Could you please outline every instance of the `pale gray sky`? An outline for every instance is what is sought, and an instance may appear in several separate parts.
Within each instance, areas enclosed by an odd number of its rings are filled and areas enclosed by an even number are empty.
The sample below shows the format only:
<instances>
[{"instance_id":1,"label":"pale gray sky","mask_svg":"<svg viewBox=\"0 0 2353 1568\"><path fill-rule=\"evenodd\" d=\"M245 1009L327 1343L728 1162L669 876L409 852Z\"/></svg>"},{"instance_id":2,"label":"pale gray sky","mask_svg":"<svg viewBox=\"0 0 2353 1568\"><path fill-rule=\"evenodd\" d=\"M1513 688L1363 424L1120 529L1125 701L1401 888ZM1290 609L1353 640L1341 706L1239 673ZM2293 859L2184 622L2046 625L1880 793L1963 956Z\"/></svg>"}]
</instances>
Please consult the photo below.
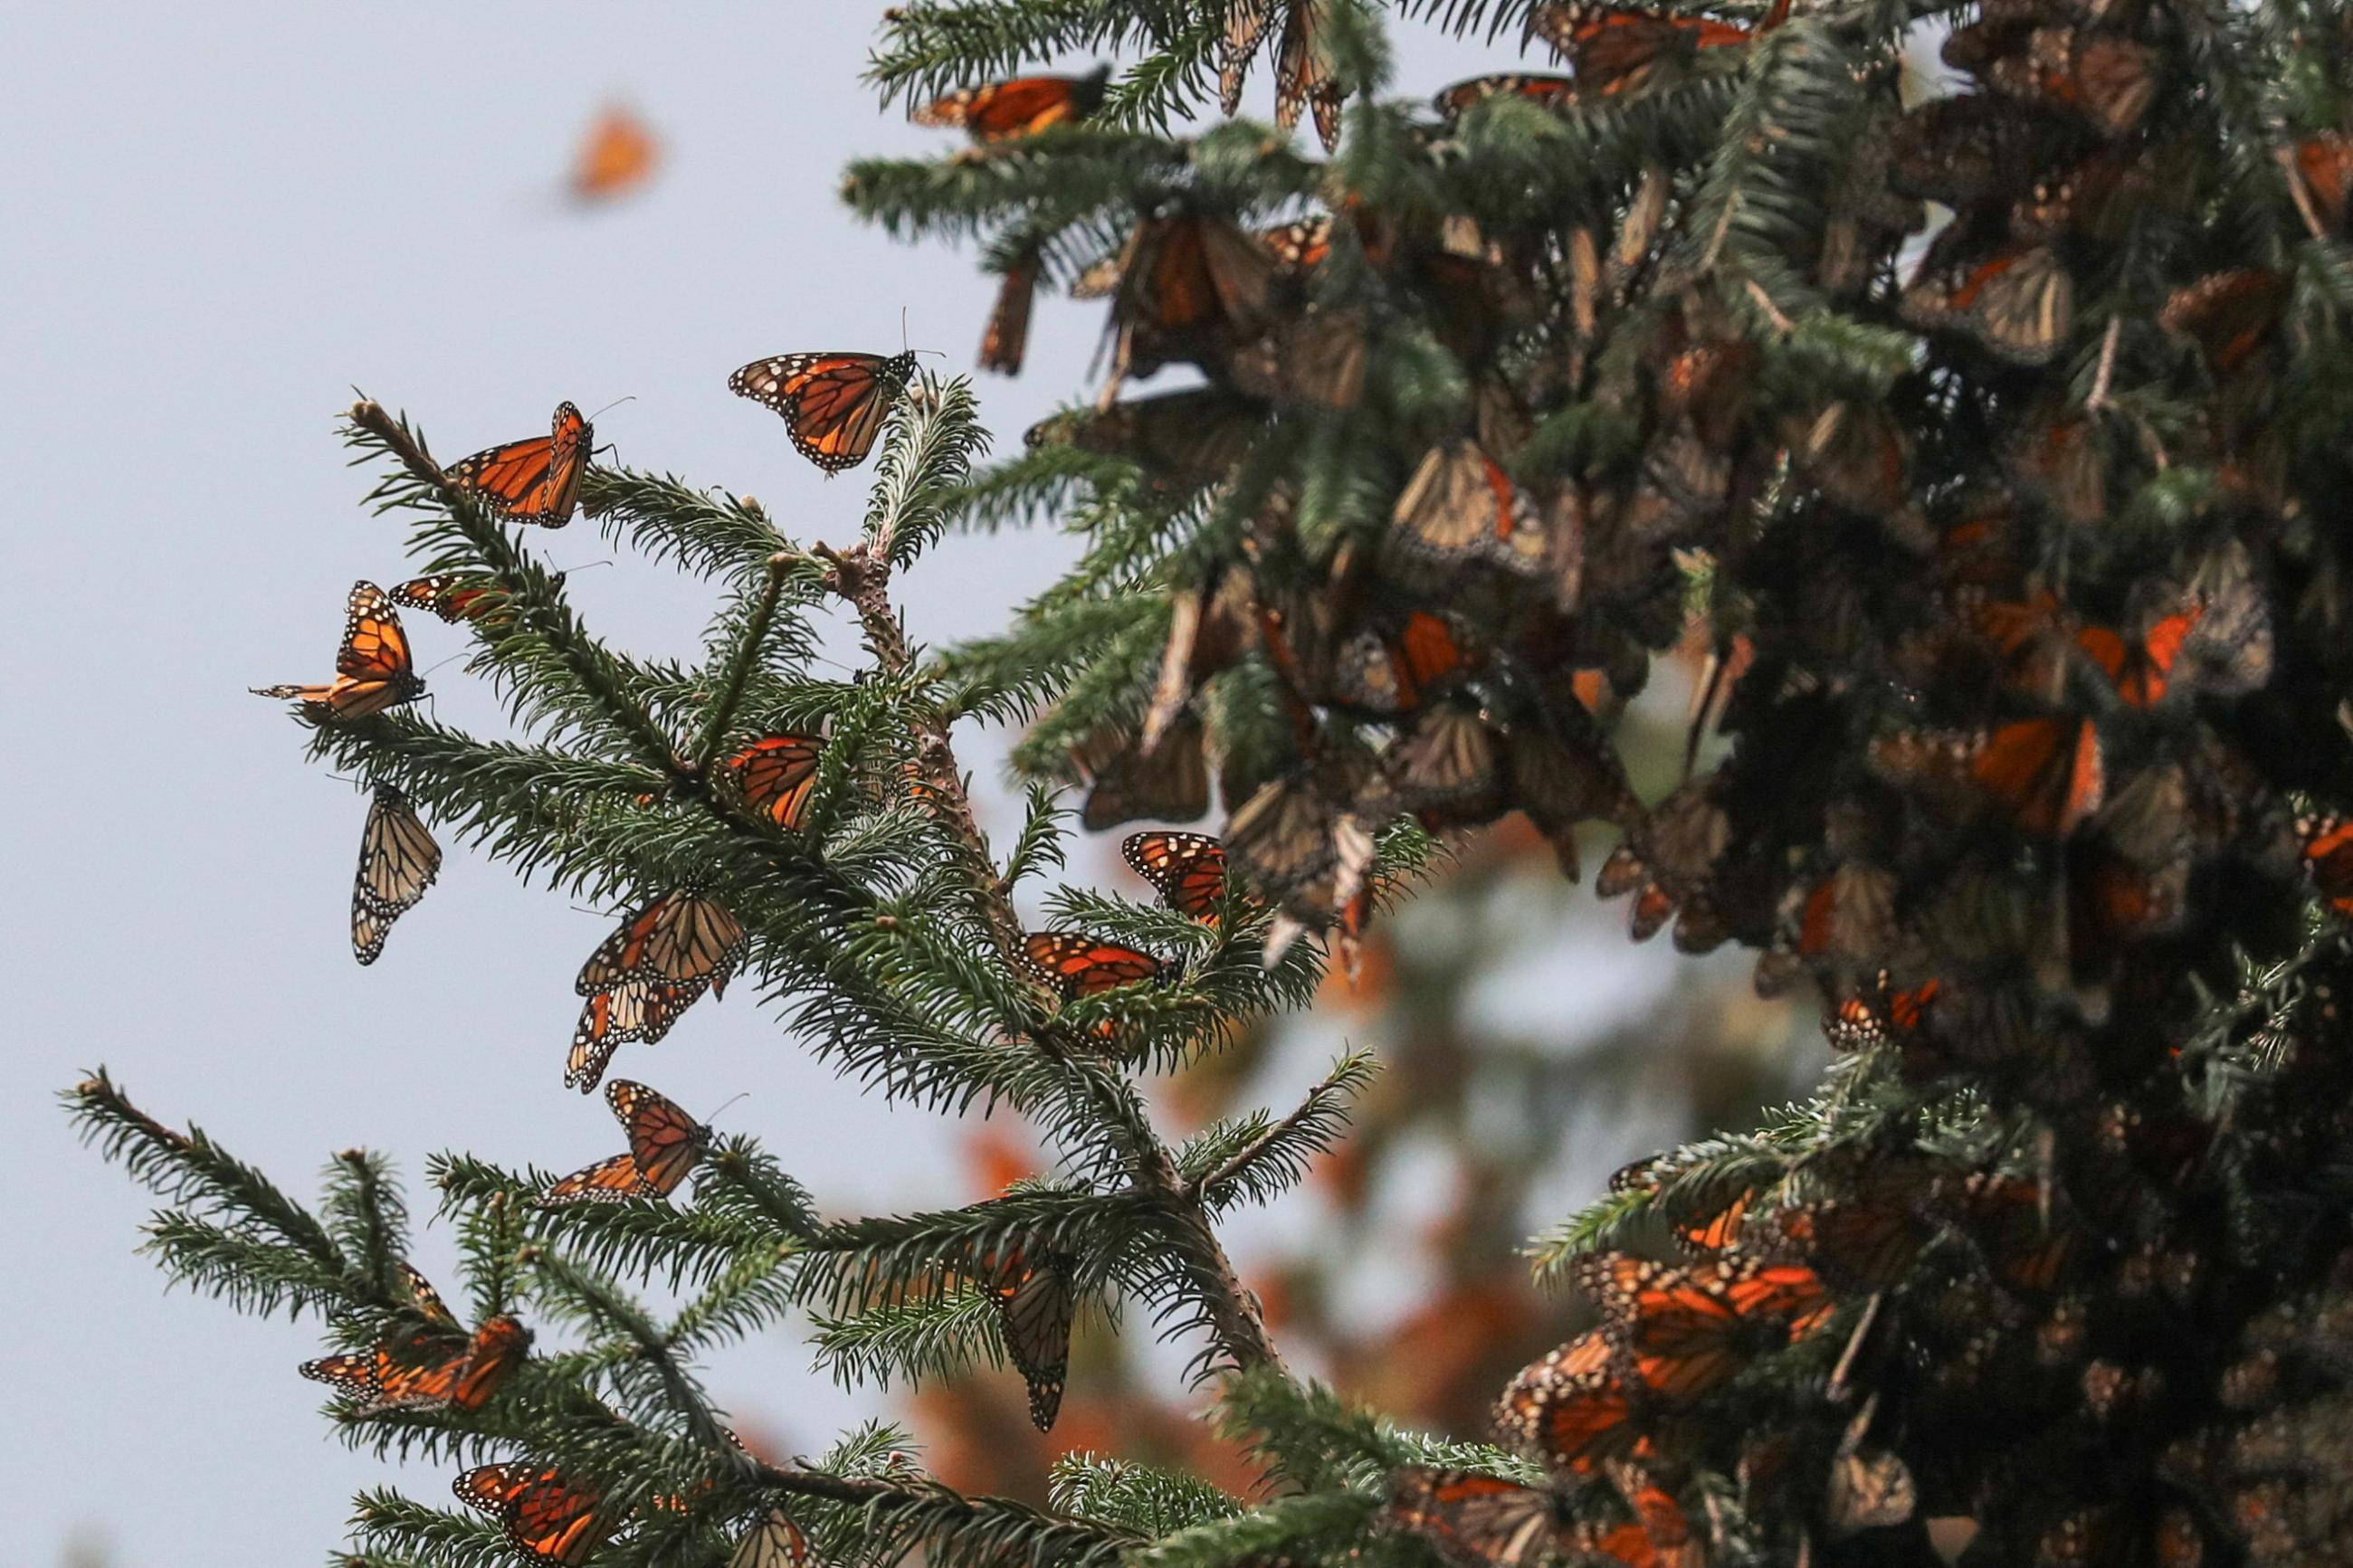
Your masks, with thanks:
<instances>
[{"instance_id":1,"label":"pale gray sky","mask_svg":"<svg viewBox=\"0 0 2353 1568\"><path fill-rule=\"evenodd\" d=\"M301 760L301 732L246 686L326 675L349 583L404 576L397 525L367 517L332 426L353 385L419 418L442 458L540 430L559 397L604 413L597 430L624 460L756 494L791 532L845 539L863 503L860 476L828 482L790 450L774 416L726 392L726 373L756 355L804 347L898 347L902 327L964 369L992 292L965 257L896 246L848 218L834 195L849 157L953 144L877 110L858 79L878 5L441 4L7 6L0 68L0 478L12 591L0 627L9 768L0 772L0 967L11 1002L0 1102L7 1421L0 1426L0 1565L53 1563L78 1539L127 1568L315 1561L342 1537L350 1495L385 1476L328 1437L318 1389L293 1375L315 1333L164 1294L153 1267L131 1252L149 1199L72 1142L51 1094L101 1060L158 1116L198 1122L305 1194L330 1151L359 1142L394 1153L413 1179L441 1147L566 1169L617 1146L605 1109L558 1087L578 963L609 924L459 850L372 970L352 963L343 922L364 798ZM660 1047L627 1047L615 1066L701 1110L752 1089L723 1125L756 1130L832 1211L945 1199L956 1143L932 1118L863 1105L741 1002L698 1007ZM908 589L917 636L938 641L988 629L1062 557L1053 540L1019 534L952 542ZM886 1404L811 1377L803 1344L754 1345L722 1369L719 1393L801 1449ZM640 197L596 214L565 210L557 187L582 128L607 98L634 103L668 144L667 168ZM701 586L625 567L579 576L576 597L605 627L642 651L685 652L709 605ZM1077 384L1100 321L1095 309L1043 301L1029 377L981 383L984 412L1004 443ZM1401 87L1421 92L1505 58L1408 31ZM487 721L496 710L454 664L432 680L441 719ZM586 519L542 542L557 566L607 554ZM412 616L422 665L461 647L438 622ZM448 1239L428 1232L417 1252L428 1276L450 1279ZM1655 984L1674 961L1653 952L1638 961Z\"/></svg>"}]
</instances>

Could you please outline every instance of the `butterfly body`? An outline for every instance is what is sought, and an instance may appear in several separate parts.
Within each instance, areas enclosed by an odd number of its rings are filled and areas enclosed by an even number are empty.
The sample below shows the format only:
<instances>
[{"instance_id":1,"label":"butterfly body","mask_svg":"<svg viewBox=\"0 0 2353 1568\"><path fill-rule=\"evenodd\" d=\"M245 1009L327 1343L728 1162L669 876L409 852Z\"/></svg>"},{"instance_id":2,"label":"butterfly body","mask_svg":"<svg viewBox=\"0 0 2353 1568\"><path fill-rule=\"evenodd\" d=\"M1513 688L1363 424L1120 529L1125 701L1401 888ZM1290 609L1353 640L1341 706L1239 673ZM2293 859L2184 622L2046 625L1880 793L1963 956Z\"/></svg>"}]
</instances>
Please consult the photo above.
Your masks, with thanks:
<instances>
[{"instance_id":1,"label":"butterfly body","mask_svg":"<svg viewBox=\"0 0 2353 1568\"><path fill-rule=\"evenodd\" d=\"M480 1409L524 1360L533 1339L529 1331L511 1315L493 1315L468 1335L423 1277L404 1263L402 1269L413 1305L409 1324L364 1352L332 1355L301 1364L301 1375L326 1384L353 1400L353 1415L366 1416L399 1410L457 1408L469 1411Z\"/></svg>"},{"instance_id":2,"label":"butterfly body","mask_svg":"<svg viewBox=\"0 0 2353 1568\"><path fill-rule=\"evenodd\" d=\"M309 685L287 684L252 689L255 694L298 700L318 720L345 721L375 715L423 696L427 686L414 671L411 649L389 597L375 584L364 581L354 584L348 598L345 627L332 682Z\"/></svg>"},{"instance_id":3,"label":"butterfly body","mask_svg":"<svg viewBox=\"0 0 2353 1568\"><path fill-rule=\"evenodd\" d=\"M512 442L474 454L448 468L446 477L451 487L471 495L496 516L506 521L559 529L568 524L575 510L581 480L593 441L593 426L568 400L557 405L549 436Z\"/></svg>"},{"instance_id":4,"label":"butterfly body","mask_svg":"<svg viewBox=\"0 0 2353 1568\"><path fill-rule=\"evenodd\" d=\"M730 390L771 408L785 419L795 449L829 475L865 461L892 407L916 373L916 362L912 351L891 357L854 352L793 353L755 361L740 368L730 377Z\"/></svg>"},{"instance_id":5,"label":"butterfly body","mask_svg":"<svg viewBox=\"0 0 2353 1568\"><path fill-rule=\"evenodd\" d=\"M1216 924L1228 889L1226 856L1221 843L1210 835L1159 830L1132 835L1123 842L1123 855L1130 868L1156 889L1167 907L1190 918Z\"/></svg>"}]
</instances>

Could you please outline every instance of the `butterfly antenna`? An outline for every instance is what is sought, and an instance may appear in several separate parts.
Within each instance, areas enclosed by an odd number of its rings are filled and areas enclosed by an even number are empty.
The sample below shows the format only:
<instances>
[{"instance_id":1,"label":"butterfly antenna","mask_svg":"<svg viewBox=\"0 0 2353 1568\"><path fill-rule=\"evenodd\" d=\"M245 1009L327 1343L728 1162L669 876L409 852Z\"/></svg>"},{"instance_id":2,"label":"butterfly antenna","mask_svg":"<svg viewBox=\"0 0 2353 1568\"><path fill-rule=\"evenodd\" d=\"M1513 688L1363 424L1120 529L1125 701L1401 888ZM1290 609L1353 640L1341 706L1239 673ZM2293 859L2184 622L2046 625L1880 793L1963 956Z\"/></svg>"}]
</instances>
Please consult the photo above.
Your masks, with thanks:
<instances>
[{"instance_id":1,"label":"butterfly antenna","mask_svg":"<svg viewBox=\"0 0 2353 1568\"><path fill-rule=\"evenodd\" d=\"M614 559L609 557L571 567L557 569L552 574L555 581L562 582L572 574L615 564Z\"/></svg>"},{"instance_id":2,"label":"butterfly antenna","mask_svg":"<svg viewBox=\"0 0 2353 1568\"><path fill-rule=\"evenodd\" d=\"M419 679L428 676L448 664L466 656L466 651L460 650L434 664L419 673Z\"/></svg>"},{"instance_id":3,"label":"butterfly antenna","mask_svg":"<svg viewBox=\"0 0 2353 1568\"><path fill-rule=\"evenodd\" d=\"M713 1110L705 1121L706 1125L716 1121L719 1116L733 1104L742 1100L749 1097L750 1091L743 1091L733 1097Z\"/></svg>"},{"instance_id":4,"label":"butterfly antenna","mask_svg":"<svg viewBox=\"0 0 2353 1568\"><path fill-rule=\"evenodd\" d=\"M634 395L627 395L601 407L589 416L589 423L592 424L610 409L635 399Z\"/></svg>"}]
</instances>

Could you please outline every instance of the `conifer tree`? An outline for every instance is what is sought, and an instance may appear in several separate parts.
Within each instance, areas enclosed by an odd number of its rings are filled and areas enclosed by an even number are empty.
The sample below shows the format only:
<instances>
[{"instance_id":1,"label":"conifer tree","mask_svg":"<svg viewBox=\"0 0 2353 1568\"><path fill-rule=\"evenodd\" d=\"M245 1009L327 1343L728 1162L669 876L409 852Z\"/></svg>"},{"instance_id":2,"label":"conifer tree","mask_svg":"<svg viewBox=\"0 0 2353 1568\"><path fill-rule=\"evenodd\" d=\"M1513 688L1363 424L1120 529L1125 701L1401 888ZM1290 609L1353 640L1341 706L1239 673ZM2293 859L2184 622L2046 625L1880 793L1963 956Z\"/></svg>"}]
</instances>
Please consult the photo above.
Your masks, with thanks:
<instances>
[{"instance_id":1,"label":"conifer tree","mask_svg":"<svg viewBox=\"0 0 2353 1568\"><path fill-rule=\"evenodd\" d=\"M1028 1116L1060 1154L1052 1175L958 1211L828 1221L753 1139L721 1143L635 1085L615 1089L628 1160L569 1178L451 1155L430 1173L469 1258L464 1319L403 1269L406 1214L391 1172L353 1151L309 1209L201 1134L164 1128L99 1073L69 1094L82 1123L169 1202L150 1239L167 1268L247 1308L315 1312L342 1349L318 1364L353 1441L463 1465L488 1524L386 1492L363 1499L353 1562L470 1566L501 1561L1018 1563L2307 1563L2353 1559L2346 1405L2348 1085L2338 1008L2353 904L2353 729L2345 646L2349 25L2333 5L2096 0L1645 9L1498 0L1402 5L1407 22L1489 38L1506 69L1416 105L1388 97L1385 25L1362 0L938 0L890 12L871 70L884 94L975 142L937 161L857 165L848 197L891 233L976 242L1006 287L983 357L1012 369L1036 293L1108 300L1110 381L988 468L966 388L894 363L763 362L737 374L824 467L848 467L890 406L860 542L791 542L754 506L660 477L586 466L576 500L617 541L712 582L722 603L698 664L638 661L594 636L513 527L570 510L567 435L443 468L410 426L364 402L350 430L435 580L403 590L460 618L528 740L489 743L407 715L375 600L355 599L354 659L304 703L318 755L382 787L354 927L363 953L431 878L412 808L554 887L634 911L585 971L575 1083L735 973L878 1095ZM1373 1063L1349 1057L1299 1105L1165 1142L1136 1081L1196 1062L1251 1017L1295 1007L1443 838L1522 810L1576 876L1581 824L1620 832L1596 879L1642 937L1757 949L1759 989L1818 988L1838 1064L1815 1097L1631 1170L1534 1248L1599 1320L1501 1390L1493 1445L1412 1433L1292 1374L1218 1238L1228 1211L1276 1198L1336 1138ZM731 1442L695 1361L799 1302L820 1311L825 1357L873 1380L1009 1360L1050 1423L1071 1313L1097 1307L1182 1336L1262 1485L1246 1497L1114 1458L1066 1460L1046 1511L949 1491L880 1427L807 1464L767 1464ZM1085 558L1000 637L934 655L910 647L889 593L944 529L1051 519L1087 536ZM1215 784L1225 836L1138 842L1166 908L1061 889L1052 933L1024 932L1008 894L1059 865L1069 794L1086 829L1208 816ZM1695 627L1715 667L1683 783L1653 802L1629 788L1611 731L1657 654ZM1019 721L1029 812L1000 857L975 821L954 747L961 724ZM862 629L870 666L847 683L810 672L813 617L838 604ZM1927 22L1958 86L1907 103L1902 62ZM1085 48L1117 58L1108 76L997 81ZM1271 71L1276 125L1228 117ZM1201 384L1139 395L1126 385L1173 365ZM686 1290L657 1316L630 1282Z\"/></svg>"}]
</instances>

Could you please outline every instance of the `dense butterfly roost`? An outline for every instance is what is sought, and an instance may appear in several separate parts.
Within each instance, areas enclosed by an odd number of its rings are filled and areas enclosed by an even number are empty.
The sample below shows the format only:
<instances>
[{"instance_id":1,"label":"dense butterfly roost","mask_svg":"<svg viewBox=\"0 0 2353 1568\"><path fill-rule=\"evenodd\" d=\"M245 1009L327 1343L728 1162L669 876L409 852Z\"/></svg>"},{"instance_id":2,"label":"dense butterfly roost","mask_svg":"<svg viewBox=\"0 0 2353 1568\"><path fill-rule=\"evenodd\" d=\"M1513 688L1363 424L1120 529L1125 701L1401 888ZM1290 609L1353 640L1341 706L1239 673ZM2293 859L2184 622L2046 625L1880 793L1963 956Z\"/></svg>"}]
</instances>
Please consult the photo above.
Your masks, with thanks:
<instances>
[{"instance_id":1,"label":"dense butterfly roost","mask_svg":"<svg viewBox=\"0 0 2353 1568\"><path fill-rule=\"evenodd\" d=\"M962 1210L828 1223L772 1158L637 1083L611 1086L628 1149L571 1177L448 1155L433 1168L472 1298L461 1318L408 1268L401 1194L379 1159L347 1151L314 1213L211 1142L145 1116L100 1072L68 1096L85 1127L168 1201L151 1240L168 1268L249 1309L317 1310L338 1342L313 1364L352 1442L447 1463L476 1519L383 1492L361 1500L355 1562L480 1568L500 1560L1052 1568L1619 1563L2353 1562L2347 1384L2348 1098L2339 1002L2353 984L2353 782L2344 579L2353 27L2336 8L2085 0L1665 10L1501 0L1406 5L1526 53L1422 106L1384 99L1385 42L1359 0L966 0L892 11L873 75L968 143L937 163L858 166L849 199L899 233L984 236L1003 290L983 357L1011 369L1038 291L1108 300L1111 384L985 473L969 394L880 353L799 350L747 363L733 379L828 473L880 458L860 542L800 545L752 501L593 464L578 415L444 469L408 425L363 403L351 428L425 575L353 593L333 683L288 687L324 757L371 785L351 934L365 963L437 879L436 824L620 920L581 972L566 1082L593 1089L617 1047L705 1026L731 978L881 1095L1026 1115L1060 1156L1055 1173ZM1493 1445L1409 1434L1290 1377L1215 1222L1286 1188L1336 1139L1370 1063L1348 1057L1297 1106L1164 1142L1133 1079L1192 1061L1314 984L1314 929L1342 954L1431 845L1519 809L1575 873L1585 824L1621 831L1596 882L1684 949L1749 945L1764 989L1815 984L1841 1060L1820 1096L1767 1128L1646 1161L1538 1247L1598 1320L1501 1391ZM827 1365L869 1381L1010 1364L1041 1427L1058 1415L1074 1316L1132 1296L1224 1382L1218 1419L1268 1484L1246 1498L1150 1466L1069 1458L1047 1511L952 1492L881 1428L808 1465L750 1452L697 1380L710 1347L810 1306ZM944 527L1043 514L1089 533L1087 557L1005 637L932 658L910 646L888 590ZM513 525L562 526L578 508L616 541L716 582L726 595L700 660L639 661L596 638ZM1712 658L1686 781L1647 805L1630 788L1612 732L1661 650L1689 640ZM1083 786L1086 828L1228 815L1223 837L1150 832L1126 847L1157 906L1062 888L1028 931L1010 895L1060 859L1053 784ZM422 720L400 604L448 619L523 733L488 742ZM1008 854L993 852L965 798L952 733L967 718L1020 719L1037 791ZM1259 57L1272 58L1278 126L1309 117L1330 160L1242 121L1169 136L1215 77L1230 114ZM839 604L864 632L871 666L848 682L813 673L814 616ZM1941 46L1957 85L1906 108L1902 48ZM1109 76L999 77L1086 47L1127 56ZM1204 384L1123 396L1169 365Z\"/></svg>"},{"instance_id":2,"label":"dense butterfly roost","mask_svg":"<svg viewBox=\"0 0 2353 1568\"><path fill-rule=\"evenodd\" d=\"M1018 758L1039 777L1088 787L1086 826L1206 817L1218 783L1226 853L1290 923L1348 930L1390 824L1451 834L1523 810L1576 873L1580 823L1622 830L1597 883L1684 950L1751 946L1760 991L1816 984L1841 1064L1826 1097L1770 1132L1662 1158L1546 1244L1601 1314L1594 1333L1530 1365L1499 1406L1498 1435L1549 1473L1401 1469L1386 1516L1402 1538L1476 1564L1581 1552L1632 1560L1923 1561L1961 1547L1983 1563L2353 1561L2353 1459L2334 1430L2347 1367L2327 1327L2345 1310L2343 917L2353 910L2345 423L2352 408L2353 16L2328 4L2241 9L2175 0L1985 0L1981 7L1829 3L1756 13L1475 0L1407 5L1532 55L1416 106L1379 100L1382 46L1359 5L1231 2L1024 16L1014 5L922 5L898 14L875 75L917 100L960 69L1148 39L1155 67L1115 80L1094 117L932 164L861 164L850 199L895 232L984 237L992 268L1108 304L1113 384L972 485L969 510L992 521L1050 513L1092 534L1087 563L1015 632L951 666L1031 728ZM1166 134L1185 74L1223 61L1229 91L1275 22L1352 106L1329 163L1245 122ZM1710 656L1694 768L1663 800L1635 800L1609 736L1656 654L1683 641ZM1946 85L1905 92L1905 50L1943 53ZM1122 385L1175 363L1206 384L1137 395ZM1303 1559L1330 1541L1269 1531L1251 1544Z\"/></svg>"}]
</instances>

